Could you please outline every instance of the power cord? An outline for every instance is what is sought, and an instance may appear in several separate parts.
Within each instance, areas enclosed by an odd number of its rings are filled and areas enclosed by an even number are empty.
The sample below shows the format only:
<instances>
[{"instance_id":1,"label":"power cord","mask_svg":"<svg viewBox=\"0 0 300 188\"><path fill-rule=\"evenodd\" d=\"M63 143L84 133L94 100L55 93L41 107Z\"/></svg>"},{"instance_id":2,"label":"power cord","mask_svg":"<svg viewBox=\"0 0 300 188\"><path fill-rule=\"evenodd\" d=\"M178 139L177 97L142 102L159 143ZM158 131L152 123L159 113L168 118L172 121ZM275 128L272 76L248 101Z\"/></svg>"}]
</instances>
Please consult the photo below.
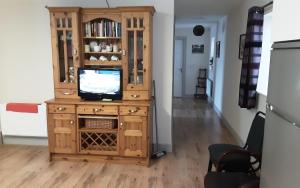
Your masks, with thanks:
<instances>
[{"instance_id":1,"label":"power cord","mask_svg":"<svg viewBox=\"0 0 300 188\"><path fill-rule=\"evenodd\" d=\"M106 0L107 7L110 8L110 6L108 2L108 0Z\"/></svg>"}]
</instances>

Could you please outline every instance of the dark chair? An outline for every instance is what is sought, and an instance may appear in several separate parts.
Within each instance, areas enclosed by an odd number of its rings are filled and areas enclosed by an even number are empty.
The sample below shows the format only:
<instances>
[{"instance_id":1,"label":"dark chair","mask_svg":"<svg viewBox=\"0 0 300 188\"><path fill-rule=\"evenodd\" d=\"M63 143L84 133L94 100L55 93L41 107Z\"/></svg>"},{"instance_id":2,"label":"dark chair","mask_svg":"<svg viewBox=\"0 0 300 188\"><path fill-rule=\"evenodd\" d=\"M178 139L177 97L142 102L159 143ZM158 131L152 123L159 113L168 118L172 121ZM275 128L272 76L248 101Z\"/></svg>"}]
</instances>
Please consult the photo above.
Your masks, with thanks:
<instances>
[{"instance_id":1,"label":"dark chair","mask_svg":"<svg viewBox=\"0 0 300 188\"><path fill-rule=\"evenodd\" d=\"M209 158L208 172L211 172L213 164L216 168L216 171L219 172L223 171L230 172L237 172L254 173L260 169L261 163L261 159L263 140L264 134L265 114L262 112L258 112L255 116L250 129L245 146L241 147L236 145L226 144L216 144L210 145L208 149L209 150L210 160Z\"/></svg>"},{"instance_id":2,"label":"dark chair","mask_svg":"<svg viewBox=\"0 0 300 188\"><path fill-rule=\"evenodd\" d=\"M257 176L244 173L234 172L227 173L217 172L210 172L205 176L204 183L205 188L259 188L259 179Z\"/></svg>"}]
</instances>

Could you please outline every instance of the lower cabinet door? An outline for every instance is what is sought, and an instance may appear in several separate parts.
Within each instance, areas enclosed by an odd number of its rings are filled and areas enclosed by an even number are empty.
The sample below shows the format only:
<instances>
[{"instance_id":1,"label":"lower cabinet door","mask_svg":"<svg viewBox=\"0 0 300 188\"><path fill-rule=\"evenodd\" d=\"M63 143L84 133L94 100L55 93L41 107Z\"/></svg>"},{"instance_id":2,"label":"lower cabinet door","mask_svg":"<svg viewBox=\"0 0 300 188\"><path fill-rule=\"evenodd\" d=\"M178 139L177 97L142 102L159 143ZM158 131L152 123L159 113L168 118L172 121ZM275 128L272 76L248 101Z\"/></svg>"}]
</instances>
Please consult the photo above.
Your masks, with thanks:
<instances>
[{"instance_id":1,"label":"lower cabinet door","mask_svg":"<svg viewBox=\"0 0 300 188\"><path fill-rule=\"evenodd\" d=\"M76 118L75 114L48 114L48 136L50 152L55 153L76 153Z\"/></svg>"},{"instance_id":2,"label":"lower cabinet door","mask_svg":"<svg viewBox=\"0 0 300 188\"><path fill-rule=\"evenodd\" d=\"M120 138L120 151L121 155L131 157L146 157L147 155L148 148L147 131L147 117L139 116L120 116L120 124L119 128Z\"/></svg>"}]
</instances>

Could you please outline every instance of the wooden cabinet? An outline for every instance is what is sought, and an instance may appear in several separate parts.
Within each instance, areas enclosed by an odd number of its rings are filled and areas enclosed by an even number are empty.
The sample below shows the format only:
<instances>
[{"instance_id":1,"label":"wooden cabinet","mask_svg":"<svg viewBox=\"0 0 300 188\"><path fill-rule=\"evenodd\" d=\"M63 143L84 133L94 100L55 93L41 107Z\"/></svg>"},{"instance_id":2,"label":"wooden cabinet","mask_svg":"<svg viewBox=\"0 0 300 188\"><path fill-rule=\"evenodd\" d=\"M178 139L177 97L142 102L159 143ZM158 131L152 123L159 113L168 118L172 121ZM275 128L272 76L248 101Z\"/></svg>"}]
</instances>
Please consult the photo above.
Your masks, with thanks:
<instances>
[{"instance_id":1,"label":"wooden cabinet","mask_svg":"<svg viewBox=\"0 0 300 188\"><path fill-rule=\"evenodd\" d=\"M149 100L150 96L150 91L124 91L123 94L123 100L132 100L136 101L143 100Z\"/></svg>"},{"instance_id":2,"label":"wooden cabinet","mask_svg":"<svg viewBox=\"0 0 300 188\"><path fill-rule=\"evenodd\" d=\"M49 8L51 22L52 49L53 69L55 92L55 98L78 98L77 87L77 71L79 67L89 67L91 66L101 68L105 67L114 68L123 68L123 84L124 100L151 100L152 66L152 16L154 12L154 7L129 7L106 9L72 8ZM111 50L105 49L109 45ZM137 91L142 93L135 94ZM94 49L96 45L98 49Z\"/></svg>"},{"instance_id":3,"label":"wooden cabinet","mask_svg":"<svg viewBox=\"0 0 300 188\"><path fill-rule=\"evenodd\" d=\"M51 105L48 105L48 112L51 113L75 113L75 105L71 105L59 104L55 104Z\"/></svg>"},{"instance_id":4,"label":"wooden cabinet","mask_svg":"<svg viewBox=\"0 0 300 188\"><path fill-rule=\"evenodd\" d=\"M135 106L121 106L120 109L120 115L134 115L143 116L147 116L148 112L147 107Z\"/></svg>"},{"instance_id":5,"label":"wooden cabinet","mask_svg":"<svg viewBox=\"0 0 300 188\"><path fill-rule=\"evenodd\" d=\"M124 90L143 91L147 91L151 90L151 77L152 73L150 68L152 48L151 42L150 29L150 22L152 17L151 13L147 12L141 12L135 13L131 12L122 13L122 45L124 49L123 66L124 84L123 82ZM140 99L135 97L131 98L134 100L141 100L150 99L149 94L144 97ZM128 97L125 99L129 100L132 99Z\"/></svg>"},{"instance_id":6,"label":"wooden cabinet","mask_svg":"<svg viewBox=\"0 0 300 188\"><path fill-rule=\"evenodd\" d=\"M77 108L78 115L79 114L87 114L102 115L100 114L109 115L117 115L118 113L118 107L116 106L97 105L82 105Z\"/></svg>"},{"instance_id":7,"label":"wooden cabinet","mask_svg":"<svg viewBox=\"0 0 300 188\"><path fill-rule=\"evenodd\" d=\"M81 26L82 34L82 54L84 60L83 62L84 66L112 67L120 68L122 65L122 47L121 38L122 40L121 25L122 25L121 20L120 12L114 11L107 11L108 9L104 12L98 9L82 9L82 22ZM107 46L109 46L110 50L107 50Z\"/></svg>"},{"instance_id":8,"label":"wooden cabinet","mask_svg":"<svg viewBox=\"0 0 300 188\"><path fill-rule=\"evenodd\" d=\"M84 154L106 155L118 155L119 153L118 140L118 133L117 129L113 129L93 128L80 128L79 130L78 128L79 142L79 153ZM98 117L93 117L93 121L103 121L101 117L97 120L95 119ZM90 117L87 117L87 121Z\"/></svg>"},{"instance_id":9,"label":"wooden cabinet","mask_svg":"<svg viewBox=\"0 0 300 188\"><path fill-rule=\"evenodd\" d=\"M55 94L56 98L78 98L78 94L77 89L69 89L71 88L60 89L56 88L55 90Z\"/></svg>"},{"instance_id":10,"label":"wooden cabinet","mask_svg":"<svg viewBox=\"0 0 300 188\"><path fill-rule=\"evenodd\" d=\"M121 116L120 119L120 148L121 155L129 157L146 157L148 148L147 147L148 143L147 136L147 128L148 130L147 121L147 117L137 116Z\"/></svg>"},{"instance_id":11,"label":"wooden cabinet","mask_svg":"<svg viewBox=\"0 0 300 188\"><path fill-rule=\"evenodd\" d=\"M57 153L76 153L76 121L75 114L63 114L57 113L59 114L48 114L48 128L49 148L50 152Z\"/></svg>"},{"instance_id":12,"label":"wooden cabinet","mask_svg":"<svg viewBox=\"0 0 300 188\"><path fill-rule=\"evenodd\" d=\"M116 161L114 162L148 165L150 158L151 138L150 134L152 129L151 107L152 77L152 17L155 11L153 7L138 7L97 8L63 7L48 7L50 14L52 53L55 99L47 101L48 108L48 126L49 148L51 159L69 159L88 161ZM106 102L81 100L78 94L77 72L79 68L113 68L122 69L122 87L123 98L119 101Z\"/></svg>"},{"instance_id":13,"label":"wooden cabinet","mask_svg":"<svg viewBox=\"0 0 300 188\"><path fill-rule=\"evenodd\" d=\"M53 69L55 92L55 98L78 98L77 91L77 70L80 64L79 45L79 30L78 26L79 20L79 8L69 8L64 9L54 8L49 8L50 12L51 27L52 51Z\"/></svg>"}]
</instances>

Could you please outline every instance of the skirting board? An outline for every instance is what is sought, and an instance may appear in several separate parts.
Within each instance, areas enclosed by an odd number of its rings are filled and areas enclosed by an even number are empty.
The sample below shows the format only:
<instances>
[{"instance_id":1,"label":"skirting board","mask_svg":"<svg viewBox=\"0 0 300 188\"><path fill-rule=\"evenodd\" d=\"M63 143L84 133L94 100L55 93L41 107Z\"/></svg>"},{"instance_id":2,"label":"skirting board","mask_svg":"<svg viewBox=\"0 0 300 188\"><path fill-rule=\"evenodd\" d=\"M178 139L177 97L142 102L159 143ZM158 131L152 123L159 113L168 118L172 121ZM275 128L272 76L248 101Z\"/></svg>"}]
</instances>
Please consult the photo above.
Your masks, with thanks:
<instances>
[{"instance_id":1,"label":"skirting board","mask_svg":"<svg viewBox=\"0 0 300 188\"><path fill-rule=\"evenodd\" d=\"M3 144L3 136L1 131L0 134L0 144Z\"/></svg>"},{"instance_id":2,"label":"skirting board","mask_svg":"<svg viewBox=\"0 0 300 188\"><path fill-rule=\"evenodd\" d=\"M207 96L207 100L210 106L211 105L213 108L213 101L211 97L209 96Z\"/></svg>"},{"instance_id":3,"label":"skirting board","mask_svg":"<svg viewBox=\"0 0 300 188\"><path fill-rule=\"evenodd\" d=\"M170 153L171 151L172 153L172 145L168 144L159 144L158 148L159 146L159 151L165 151ZM157 151L156 148L156 144L154 143L152 143L152 152L156 152Z\"/></svg>"},{"instance_id":4,"label":"skirting board","mask_svg":"<svg viewBox=\"0 0 300 188\"><path fill-rule=\"evenodd\" d=\"M30 137L12 136L4 135L3 138L3 144L7 144L22 145L40 145L47 146L48 144L48 138L44 137Z\"/></svg>"},{"instance_id":5,"label":"skirting board","mask_svg":"<svg viewBox=\"0 0 300 188\"><path fill-rule=\"evenodd\" d=\"M215 112L216 112L222 123L229 131L233 136L236 141L237 141L238 145L242 145L241 146L245 144L242 140L241 138L228 122L223 115L215 105L213 105L213 108Z\"/></svg>"}]
</instances>

